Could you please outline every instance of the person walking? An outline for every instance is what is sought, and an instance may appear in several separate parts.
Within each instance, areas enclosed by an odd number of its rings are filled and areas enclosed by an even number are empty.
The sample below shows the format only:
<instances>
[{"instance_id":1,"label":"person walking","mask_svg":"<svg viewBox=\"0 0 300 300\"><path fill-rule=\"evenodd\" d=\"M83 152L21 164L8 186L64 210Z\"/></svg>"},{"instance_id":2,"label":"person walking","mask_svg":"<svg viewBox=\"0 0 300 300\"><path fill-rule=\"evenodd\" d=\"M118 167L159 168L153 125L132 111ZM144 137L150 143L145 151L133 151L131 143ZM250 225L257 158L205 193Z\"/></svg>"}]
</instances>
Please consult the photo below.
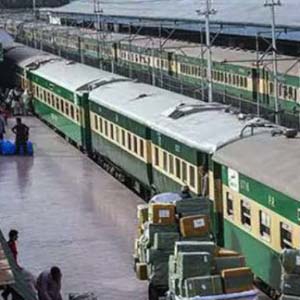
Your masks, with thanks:
<instances>
[{"instance_id":1,"label":"person walking","mask_svg":"<svg viewBox=\"0 0 300 300\"><path fill-rule=\"evenodd\" d=\"M3 140L5 132L5 118L4 118L2 110L0 108L0 141Z\"/></svg>"},{"instance_id":2,"label":"person walking","mask_svg":"<svg viewBox=\"0 0 300 300\"><path fill-rule=\"evenodd\" d=\"M16 136L15 142L16 146L16 154L20 154L20 148L22 145L24 155L28 154L27 153L27 143L29 136L29 127L26 125L22 123L22 119L19 117L15 119L17 123L12 129L12 131Z\"/></svg>"},{"instance_id":3,"label":"person walking","mask_svg":"<svg viewBox=\"0 0 300 300\"><path fill-rule=\"evenodd\" d=\"M58 267L54 266L49 270L44 271L38 276L36 285L38 293L38 299L41 300L62 300L61 291L61 285L62 275L61 271Z\"/></svg>"}]
</instances>

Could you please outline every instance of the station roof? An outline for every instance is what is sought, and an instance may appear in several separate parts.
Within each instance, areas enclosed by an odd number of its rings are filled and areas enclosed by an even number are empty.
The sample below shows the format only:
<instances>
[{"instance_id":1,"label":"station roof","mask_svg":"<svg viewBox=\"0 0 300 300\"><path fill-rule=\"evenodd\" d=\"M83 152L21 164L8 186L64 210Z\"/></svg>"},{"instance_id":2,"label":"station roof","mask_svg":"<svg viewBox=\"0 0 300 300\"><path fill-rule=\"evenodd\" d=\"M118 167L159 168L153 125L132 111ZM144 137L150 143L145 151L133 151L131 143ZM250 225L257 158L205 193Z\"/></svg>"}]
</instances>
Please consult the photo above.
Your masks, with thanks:
<instances>
[{"instance_id":1,"label":"station roof","mask_svg":"<svg viewBox=\"0 0 300 300\"><path fill-rule=\"evenodd\" d=\"M121 16L150 17L154 18L171 19L199 20L199 16L197 15L196 10L205 8L205 1L193 0L112 0L106 1L100 1L103 14L108 15ZM260 0L253 0L249 1L239 0L220 0L213 3L213 8L217 10L217 14L212 16L212 20L218 22L246 24L258 24L269 25L271 20L268 16L269 11L264 6L264 1ZM299 12L300 6L299 0L282 0L282 6L276 9L276 16L277 24L288 26L300 26ZM52 11L67 13L93 14L94 10L94 0L76 0L62 7L53 9Z\"/></svg>"},{"instance_id":2,"label":"station roof","mask_svg":"<svg viewBox=\"0 0 300 300\"><path fill-rule=\"evenodd\" d=\"M247 138L241 139L221 149L214 155L213 159L218 162L231 168L270 187L281 192L286 195L291 197L294 199L299 200L300 190L300 173L296 166L300 165L300 158L299 154L300 150L300 138L289 139L284 136L278 136L272 137L270 133L268 134L258 134Z\"/></svg>"}]
</instances>

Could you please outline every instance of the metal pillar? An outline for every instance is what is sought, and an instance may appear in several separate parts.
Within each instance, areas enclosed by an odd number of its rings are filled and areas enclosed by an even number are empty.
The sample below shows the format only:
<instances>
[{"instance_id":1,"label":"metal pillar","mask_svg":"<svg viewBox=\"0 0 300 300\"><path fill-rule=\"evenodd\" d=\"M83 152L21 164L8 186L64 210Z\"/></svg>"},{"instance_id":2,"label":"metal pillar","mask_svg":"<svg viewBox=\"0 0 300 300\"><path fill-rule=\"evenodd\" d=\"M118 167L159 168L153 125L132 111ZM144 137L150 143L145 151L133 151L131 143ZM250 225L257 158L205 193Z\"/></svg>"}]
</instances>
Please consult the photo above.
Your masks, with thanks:
<instances>
[{"instance_id":1,"label":"metal pillar","mask_svg":"<svg viewBox=\"0 0 300 300\"><path fill-rule=\"evenodd\" d=\"M273 63L274 90L275 108L275 123L278 124L280 123L279 113L278 94L278 84L277 55L276 34L275 12L275 6L281 6L281 4L280 0L266 0L264 6L266 7L270 7L271 12L271 16L272 38L272 43Z\"/></svg>"},{"instance_id":2,"label":"metal pillar","mask_svg":"<svg viewBox=\"0 0 300 300\"><path fill-rule=\"evenodd\" d=\"M212 9L212 4L211 0L206 0L206 6L205 10L197 10L198 15L204 15L205 17L205 23L206 37L207 57L207 71L208 91L208 102L212 102L213 101L212 80L212 56L211 49L210 28L210 15L216 14L216 10Z\"/></svg>"}]
</instances>

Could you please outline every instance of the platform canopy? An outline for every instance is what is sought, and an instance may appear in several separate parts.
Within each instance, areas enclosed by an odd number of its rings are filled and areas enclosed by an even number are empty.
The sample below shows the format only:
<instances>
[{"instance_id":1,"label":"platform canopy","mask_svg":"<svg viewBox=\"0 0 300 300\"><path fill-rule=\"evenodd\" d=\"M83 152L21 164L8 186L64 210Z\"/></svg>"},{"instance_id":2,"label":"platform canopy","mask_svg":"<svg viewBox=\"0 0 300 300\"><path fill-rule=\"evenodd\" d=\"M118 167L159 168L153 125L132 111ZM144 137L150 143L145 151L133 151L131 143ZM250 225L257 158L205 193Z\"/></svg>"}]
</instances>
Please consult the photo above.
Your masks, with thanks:
<instances>
[{"instance_id":1,"label":"platform canopy","mask_svg":"<svg viewBox=\"0 0 300 300\"><path fill-rule=\"evenodd\" d=\"M124 16L163 18L166 19L182 19L195 20L200 19L195 10L205 9L205 0L102 0L99 1L105 15ZM214 0L213 6L217 11L216 15L212 17L212 20L225 23L254 24L268 25L270 23L269 10L264 6L265 0ZM300 26L300 17L299 19L300 4L300 0L281 0L282 6L276 8L276 17L278 25L289 26ZM69 4L59 8L52 9L52 11L64 13L69 13L92 14L94 11L94 0L75 0Z\"/></svg>"}]
</instances>

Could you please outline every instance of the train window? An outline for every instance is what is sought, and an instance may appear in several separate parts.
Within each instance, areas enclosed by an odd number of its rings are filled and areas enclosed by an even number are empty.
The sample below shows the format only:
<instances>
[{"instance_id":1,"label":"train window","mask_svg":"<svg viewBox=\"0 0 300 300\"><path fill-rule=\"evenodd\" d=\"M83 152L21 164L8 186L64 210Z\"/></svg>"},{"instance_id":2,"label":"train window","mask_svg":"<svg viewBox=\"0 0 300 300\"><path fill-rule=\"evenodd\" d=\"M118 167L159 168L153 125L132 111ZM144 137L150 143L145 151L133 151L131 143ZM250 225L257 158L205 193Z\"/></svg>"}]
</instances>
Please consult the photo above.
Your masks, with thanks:
<instances>
[{"instance_id":1,"label":"train window","mask_svg":"<svg viewBox=\"0 0 300 300\"><path fill-rule=\"evenodd\" d=\"M229 216L233 216L234 211L233 208L233 199L230 193L228 191L226 194L226 199L227 211L227 215Z\"/></svg>"},{"instance_id":2,"label":"train window","mask_svg":"<svg viewBox=\"0 0 300 300\"><path fill-rule=\"evenodd\" d=\"M128 149L131 150L132 149L131 136L131 135L128 131L127 136L127 141Z\"/></svg>"},{"instance_id":3,"label":"train window","mask_svg":"<svg viewBox=\"0 0 300 300\"><path fill-rule=\"evenodd\" d=\"M55 107L55 98L53 94L51 94L51 98L52 106Z\"/></svg>"},{"instance_id":4,"label":"train window","mask_svg":"<svg viewBox=\"0 0 300 300\"><path fill-rule=\"evenodd\" d=\"M74 118L74 107L71 103L70 105L70 116L73 120Z\"/></svg>"},{"instance_id":5,"label":"train window","mask_svg":"<svg viewBox=\"0 0 300 300\"><path fill-rule=\"evenodd\" d=\"M270 82L269 85L269 93L272 94L274 93L274 86L273 82Z\"/></svg>"},{"instance_id":6,"label":"train window","mask_svg":"<svg viewBox=\"0 0 300 300\"><path fill-rule=\"evenodd\" d=\"M170 174L174 174L174 160L173 155L169 154L169 170Z\"/></svg>"},{"instance_id":7,"label":"train window","mask_svg":"<svg viewBox=\"0 0 300 300\"><path fill-rule=\"evenodd\" d=\"M60 110L63 114L64 112L64 103L63 99L60 99Z\"/></svg>"},{"instance_id":8,"label":"train window","mask_svg":"<svg viewBox=\"0 0 300 300\"><path fill-rule=\"evenodd\" d=\"M251 213L250 202L242 199L241 202L241 222L243 225L251 227Z\"/></svg>"},{"instance_id":9,"label":"train window","mask_svg":"<svg viewBox=\"0 0 300 300\"><path fill-rule=\"evenodd\" d=\"M232 77L233 81L232 79L232 84L235 85L236 83L236 79L235 81L236 78L234 74Z\"/></svg>"},{"instance_id":10,"label":"train window","mask_svg":"<svg viewBox=\"0 0 300 300\"><path fill-rule=\"evenodd\" d=\"M101 117L98 117L99 123L99 129L100 133L103 133L103 121Z\"/></svg>"},{"instance_id":11,"label":"train window","mask_svg":"<svg viewBox=\"0 0 300 300\"><path fill-rule=\"evenodd\" d=\"M119 142L119 128L120 127L116 126L115 130L116 140L118 144Z\"/></svg>"},{"instance_id":12,"label":"train window","mask_svg":"<svg viewBox=\"0 0 300 300\"><path fill-rule=\"evenodd\" d=\"M270 237L271 231L270 232L271 224L271 219L269 215L263 211L260 211L259 215L260 225L260 233L262 237L269 241L270 241Z\"/></svg>"},{"instance_id":13,"label":"train window","mask_svg":"<svg viewBox=\"0 0 300 300\"><path fill-rule=\"evenodd\" d=\"M43 93L43 97L44 101L49 103L49 99L47 99L47 93L44 89Z\"/></svg>"},{"instance_id":14,"label":"train window","mask_svg":"<svg viewBox=\"0 0 300 300\"><path fill-rule=\"evenodd\" d=\"M56 105L56 109L59 110L59 98L57 97L55 97Z\"/></svg>"},{"instance_id":15,"label":"train window","mask_svg":"<svg viewBox=\"0 0 300 300\"><path fill-rule=\"evenodd\" d=\"M280 239L281 247L282 249L287 248L292 248L292 226L289 225L282 222L280 222Z\"/></svg>"},{"instance_id":16,"label":"train window","mask_svg":"<svg viewBox=\"0 0 300 300\"><path fill-rule=\"evenodd\" d=\"M95 129L98 130L98 116L96 115L94 115L94 117Z\"/></svg>"},{"instance_id":17,"label":"train window","mask_svg":"<svg viewBox=\"0 0 300 300\"><path fill-rule=\"evenodd\" d=\"M293 100L296 101L297 101L297 90L298 89L294 88Z\"/></svg>"},{"instance_id":18,"label":"train window","mask_svg":"<svg viewBox=\"0 0 300 300\"><path fill-rule=\"evenodd\" d=\"M155 158L154 156L154 162L156 166L159 166L159 151L157 147L154 147L154 154Z\"/></svg>"},{"instance_id":19,"label":"train window","mask_svg":"<svg viewBox=\"0 0 300 300\"><path fill-rule=\"evenodd\" d=\"M141 138L140 140L140 156L143 157L144 157L144 142Z\"/></svg>"},{"instance_id":20,"label":"train window","mask_svg":"<svg viewBox=\"0 0 300 300\"><path fill-rule=\"evenodd\" d=\"M232 84L232 78L231 74L228 74L228 80L229 84Z\"/></svg>"},{"instance_id":21,"label":"train window","mask_svg":"<svg viewBox=\"0 0 300 300\"><path fill-rule=\"evenodd\" d=\"M289 87L288 90L288 97L289 99L293 98L293 93L294 95L293 91L293 87Z\"/></svg>"},{"instance_id":22,"label":"train window","mask_svg":"<svg viewBox=\"0 0 300 300\"><path fill-rule=\"evenodd\" d=\"M110 137L113 141L114 139L114 126L111 122L110 124Z\"/></svg>"},{"instance_id":23,"label":"train window","mask_svg":"<svg viewBox=\"0 0 300 300\"><path fill-rule=\"evenodd\" d=\"M137 155L138 153L138 146L137 137L135 136L133 136L133 150Z\"/></svg>"},{"instance_id":24,"label":"train window","mask_svg":"<svg viewBox=\"0 0 300 300\"><path fill-rule=\"evenodd\" d=\"M107 137L108 135L108 124L106 120L104 120L104 133Z\"/></svg>"},{"instance_id":25,"label":"train window","mask_svg":"<svg viewBox=\"0 0 300 300\"><path fill-rule=\"evenodd\" d=\"M282 84L279 84L278 88L278 92L280 97L282 96Z\"/></svg>"},{"instance_id":26,"label":"train window","mask_svg":"<svg viewBox=\"0 0 300 300\"><path fill-rule=\"evenodd\" d=\"M244 79L244 87L247 88L248 88L248 80L246 76Z\"/></svg>"},{"instance_id":27,"label":"train window","mask_svg":"<svg viewBox=\"0 0 300 300\"><path fill-rule=\"evenodd\" d=\"M80 109L76 108L76 118L77 122L80 122L80 115L79 110ZM101 124L102 126L102 123Z\"/></svg>"},{"instance_id":28,"label":"train window","mask_svg":"<svg viewBox=\"0 0 300 300\"><path fill-rule=\"evenodd\" d=\"M195 168L192 166L190 166L189 169L189 182L192 187L195 187Z\"/></svg>"},{"instance_id":29,"label":"train window","mask_svg":"<svg viewBox=\"0 0 300 300\"><path fill-rule=\"evenodd\" d=\"M220 77L221 82L224 82L224 73L222 73L221 72Z\"/></svg>"},{"instance_id":30,"label":"train window","mask_svg":"<svg viewBox=\"0 0 300 300\"><path fill-rule=\"evenodd\" d=\"M288 88L285 84L283 87L283 97L286 98L288 97Z\"/></svg>"},{"instance_id":31,"label":"train window","mask_svg":"<svg viewBox=\"0 0 300 300\"><path fill-rule=\"evenodd\" d=\"M123 129L121 129L122 144L124 147L126 145L125 134L125 130Z\"/></svg>"},{"instance_id":32,"label":"train window","mask_svg":"<svg viewBox=\"0 0 300 300\"><path fill-rule=\"evenodd\" d=\"M185 182L187 181L187 166L186 162L183 161L182 164L182 181Z\"/></svg>"},{"instance_id":33,"label":"train window","mask_svg":"<svg viewBox=\"0 0 300 300\"><path fill-rule=\"evenodd\" d=\"M163 152L163 168L166 172L168 169L167 154L164 150Z\"/></svg>"},{"instance_id":34,"label":"train window","mask_svg":"<svg viewBox=\"0 0 300 300\"><path fill-rule=\"evenodd\" d=\"M67 102L65 102L65 114L68 115L69 115L69 103Z\"/></svg>"},{"instance_id":35,"label":"train window","mask_svg":"<svg viewBox=\"0 0 300 300\"><path fill-rule=\"evenodd\" d=\"M176 173L176 177L179 178L181 178L181 167L180 160L177 158L175 158Z\"/></svg>"}]
</instances>

